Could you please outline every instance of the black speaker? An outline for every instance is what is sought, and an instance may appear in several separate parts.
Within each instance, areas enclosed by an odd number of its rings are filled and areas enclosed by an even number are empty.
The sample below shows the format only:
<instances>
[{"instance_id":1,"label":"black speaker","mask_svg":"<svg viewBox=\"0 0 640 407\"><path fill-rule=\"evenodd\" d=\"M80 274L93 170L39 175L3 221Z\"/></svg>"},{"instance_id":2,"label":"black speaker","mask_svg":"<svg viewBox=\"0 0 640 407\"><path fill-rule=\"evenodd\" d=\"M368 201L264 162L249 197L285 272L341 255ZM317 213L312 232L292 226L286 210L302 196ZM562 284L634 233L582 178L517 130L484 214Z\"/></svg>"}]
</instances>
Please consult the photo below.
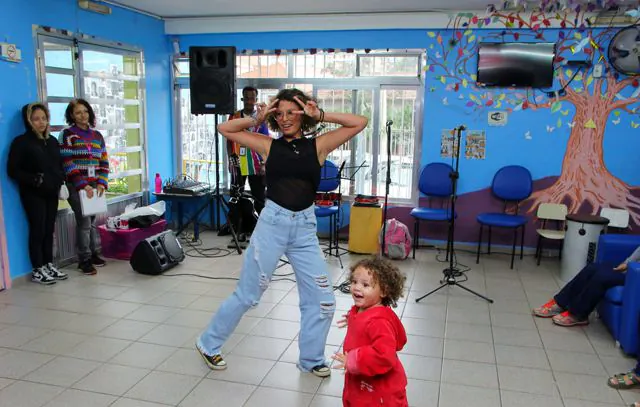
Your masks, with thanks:
<instances>
[{"instance_id":1,"label":"black speaker","mask_svg":"<svg viewBox=\"0 0 640 407\"><path fill-rule=\"evenodd\" d=\"M140 274L158 275L175 266L185 259L184 251L177 238L172 230L167 230L141 241L135 248L130 259L130 266Z\"/></svg>"},{"instance_id":2,"label":"black speaker","mask_svg":"<svg viewBox=\"0 0 640 407\"><path fill-rule=\"evenodd\" d=\"M189 47L190 69L190 98L192 114L230 114L235 112L235 73L236 47Z\"/></svg>"}]
</instances>

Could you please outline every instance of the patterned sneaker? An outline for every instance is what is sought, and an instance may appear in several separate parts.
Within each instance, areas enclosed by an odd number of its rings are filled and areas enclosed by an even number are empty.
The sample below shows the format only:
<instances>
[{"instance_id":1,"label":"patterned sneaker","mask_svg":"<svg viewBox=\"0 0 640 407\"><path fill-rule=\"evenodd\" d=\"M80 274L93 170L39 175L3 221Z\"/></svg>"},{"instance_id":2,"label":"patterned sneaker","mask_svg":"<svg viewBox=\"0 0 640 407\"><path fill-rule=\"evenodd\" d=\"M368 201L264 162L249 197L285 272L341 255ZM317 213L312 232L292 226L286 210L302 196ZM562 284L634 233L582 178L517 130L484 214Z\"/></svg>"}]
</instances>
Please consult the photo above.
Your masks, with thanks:
<instances>
[{"instance_id":1,"label":"patterned sneaker","mask_svg":"<svg viewBox=\"0 0 640 407\"><path fill-rule=\"evenodd\" d=\"M37 283L45 285L51 285L56 283L55 279L47 274L47 273L44 267L40 267L40 268L33 269L31 281Z\"/></svg>"},{"instance_id":2,"label":"patterned sneaker","mask_svg":"<svg viewBox=\"0 0 640 407\"><path fill-rule=\"evenodd\" d=\"M323 364L324 365L319 365L315 367L311 370L311 373L318 377L325 378L325 377L329 377L331 375L331 371L329 367Z\"/></svg>"},{"instance_id":3,"label":"patterned sneaker","mask_svg":"<svg viewBox=\"0 0 640 407\"><path fill-rule=\"evenodd\" d=\"M97 271L90 260L88 261L80 262L78 268L86 275L93 275L97 274Z\"/></svg>"},{"instance_id":4,"label":"patterned sneaker","mask_svg":"<svg viewBox=\"0 0 640 407\"><path fill-rule=\"evenodd\" d=\"M554 299L551 299L550 301L540 307L533 309L532 314L538 317L545 318L549 318L559 314L563 312L563 309L558 305Z\"/></svg>"},{"instance_id":5,"label":"patterned sneaker","mask_svg":"<svg viewBox=\"0 0 640 407\"><path fill-rule=\"evenodd\" d=\"M552 322L557 325L565 327L569 327L583 325L588 325L589 323L588 319L581 320L576 317L572 315L567 311L553 317Z\"/></svg>"},{"instance_id":6,"label":"patterned sneaker","mask_svg":"<svg viewBox=\"0 0 640 407\"><path fill-rule=\"evenodd\" d=\"M91 258L91 262L94 266L98 267L102 267L106 265L106 261L100 257L96 254L93 254Z\"/></svg>"},{"instance_id":7,"label":"patterned sneaker","mask_svg":"<svg viewBox=\"0 0 640 407\"><path fill-rule=\"evenodd\" d=\"M66 273L62 272L55 267L52 263L48 263L45 267L47 271L47 274L56 280L65 280L69 277Z\"/></svg>"},{"instance_id":8,"label":"patterned sneaker","mask_svg":"<svg viewBox=\"0 0 640 407\"><path fill-rule=\"evenodd\" d=\"M211 356L204 353L200 348L196 342L196 348L199 353L202 357L209 368L215 370L223 370L227 368L227 364L226 363L220 354L213 355Z\"/></svg>"}]
</instances>

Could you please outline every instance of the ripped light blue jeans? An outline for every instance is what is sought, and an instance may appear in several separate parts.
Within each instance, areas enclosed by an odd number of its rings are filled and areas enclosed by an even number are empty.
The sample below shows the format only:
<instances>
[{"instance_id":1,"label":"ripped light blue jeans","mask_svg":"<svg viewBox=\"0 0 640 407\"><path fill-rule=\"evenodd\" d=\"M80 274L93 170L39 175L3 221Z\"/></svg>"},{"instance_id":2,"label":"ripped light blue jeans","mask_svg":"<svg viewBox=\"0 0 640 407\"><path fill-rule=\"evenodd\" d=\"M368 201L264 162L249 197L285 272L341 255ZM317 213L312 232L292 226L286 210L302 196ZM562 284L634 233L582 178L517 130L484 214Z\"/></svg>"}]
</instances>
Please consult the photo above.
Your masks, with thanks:
<instances>
[{"instance_id":1,"label":"ripped light blue jeans","mask_svg":"<svg viewBox=\"0 0 640 407\"><path fill-rule=\"evenodd\" d=\"M258 222L250 240L250 244L245 253L240 279L233 294L222 304L205 331L198 340L197 345L206 355L221 354L221 348L248 309L257 304L268 285L282 255L286 255L294 270L300 299L301 325L299 336L299 369L306 372L319 365L325 364L325 346L328 333L335 309L335 300L332 284L316 233L317 225L313 206L304 210L296 212L288 210L267 199L265 207L261 212Z\"/></svg>"}]
</instances>

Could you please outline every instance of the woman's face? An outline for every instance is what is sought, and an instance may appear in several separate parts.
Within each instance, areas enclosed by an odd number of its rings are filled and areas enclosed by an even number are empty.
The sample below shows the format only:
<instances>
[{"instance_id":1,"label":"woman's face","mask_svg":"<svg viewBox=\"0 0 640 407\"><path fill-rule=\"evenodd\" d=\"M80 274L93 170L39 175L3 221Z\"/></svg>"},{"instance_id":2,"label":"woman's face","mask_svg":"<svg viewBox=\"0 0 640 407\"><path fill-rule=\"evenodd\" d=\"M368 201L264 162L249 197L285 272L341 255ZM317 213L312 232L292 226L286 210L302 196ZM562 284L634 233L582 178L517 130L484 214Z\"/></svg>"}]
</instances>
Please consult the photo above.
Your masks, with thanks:
<instances>
[{"instance_id":1,"label":"woman's face","mask_svg":"<svg viewBox=\"0 0 640 407\"><path fill-rule=\"evenodd\" d=\"M41 109L35 109L31 114L30 120L35 131L43 135L47 128L48 124L48 119L46 113Z\"/></svg>"},{"instance_id":2,"label":"woman's face","mask_svg":"<svg viewBox=\"0 0 640 407\"><path fill-rule=\"evenodd\" d=\"M77 103L73 110L73 116L75 124L84 127L89 127L89 113L87 108L83 104Z\"/></svg>"},{"instance_id":3,"label":"woman's face","mask_svg":"<svg viewBox=\"0 0 640 407\"><path fill-rule=\"evenodd\" d=\"M302 109L297 103L284 100L279 102L275 112L273 113L280 129L284 137L294 137L301 131L302 115L294 112L301 111Z\"/></svg>"}]
</instances>

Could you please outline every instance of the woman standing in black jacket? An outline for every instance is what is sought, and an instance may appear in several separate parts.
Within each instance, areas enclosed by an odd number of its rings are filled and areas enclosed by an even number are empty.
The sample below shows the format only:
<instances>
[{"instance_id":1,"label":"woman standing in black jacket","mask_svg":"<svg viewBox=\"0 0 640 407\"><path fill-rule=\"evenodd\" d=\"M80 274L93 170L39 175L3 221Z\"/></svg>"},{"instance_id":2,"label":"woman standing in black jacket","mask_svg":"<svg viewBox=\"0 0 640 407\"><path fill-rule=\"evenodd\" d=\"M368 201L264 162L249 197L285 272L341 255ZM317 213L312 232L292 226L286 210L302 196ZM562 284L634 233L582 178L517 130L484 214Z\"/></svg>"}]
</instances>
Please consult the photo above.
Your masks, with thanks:
<instances>
[{"instance_id":1,"label":"woman standing in black jacket","mask_svg":"<svg viewBox=\"0 0 640 407\"><path fill-rule=\"evenodd\" d=\"M29 253L32 266L32 281L47 285L53 284L58 280L67 279L67 274L57 270L53 264L53 237L58 205L59 192L64 180L59 144L56 138L49 136L49 123L50 115L46 105L39 103L33 103L23 106L22 115L25 127L25 133L15 138L11 144L8 162L8 175L18 182L20 198L27 216L29 227Z\"/></svg>"}]
</instances>

